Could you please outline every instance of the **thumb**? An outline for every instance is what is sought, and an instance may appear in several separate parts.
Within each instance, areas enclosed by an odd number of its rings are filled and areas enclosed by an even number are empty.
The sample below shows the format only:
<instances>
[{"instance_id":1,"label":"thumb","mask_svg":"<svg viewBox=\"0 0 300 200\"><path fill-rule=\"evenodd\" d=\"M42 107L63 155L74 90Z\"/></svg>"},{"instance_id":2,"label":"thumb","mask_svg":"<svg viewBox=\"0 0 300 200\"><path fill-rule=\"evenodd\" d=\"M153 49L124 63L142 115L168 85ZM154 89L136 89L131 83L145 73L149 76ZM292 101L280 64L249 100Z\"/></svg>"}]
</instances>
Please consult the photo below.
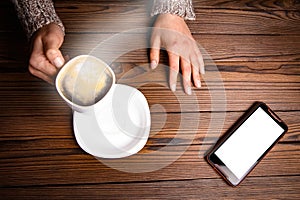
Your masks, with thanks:
<instances>
[{"instance_id":1,"label":"thumb","mask_svg":"<svg viewBox=\"0 0 300 200\"><path fill-rule=\"evenodd\" d=\"M52 64L58 68L60 68L64 65L65 61L64 57L62 55L61 51L59 49L61 45L61 42L59 40L51 39L46 42L45 41L44 50L45 54L47 58L50 62Z\"/></svg>"}]
</instances>

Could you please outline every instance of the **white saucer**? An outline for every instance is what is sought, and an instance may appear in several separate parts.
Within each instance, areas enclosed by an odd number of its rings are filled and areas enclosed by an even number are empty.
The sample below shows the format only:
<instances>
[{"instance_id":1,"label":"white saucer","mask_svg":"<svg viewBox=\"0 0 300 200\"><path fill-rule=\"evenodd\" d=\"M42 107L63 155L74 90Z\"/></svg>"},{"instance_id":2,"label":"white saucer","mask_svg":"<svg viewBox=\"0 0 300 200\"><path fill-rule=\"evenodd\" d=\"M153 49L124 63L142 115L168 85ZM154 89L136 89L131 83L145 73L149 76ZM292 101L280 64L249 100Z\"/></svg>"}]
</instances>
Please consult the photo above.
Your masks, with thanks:
<instances>
[{"instance_id":1,"label":"white saucer","mask_svg":"<svg viewBox=\"0 0 300 200\"><path fill-rule=\"evenodd\" d=\"M86 113L81 113L74 111L73 118L73 123L74 131L77 142L82 149L93 156L104 158L119 158L129 156L136 153L142 149L146 143L149 136L151 120L149 107L146 99L142 93L136 89L122 84L115 84L112 90L112 97L106 105L99 108L95 108L94 112Z\"/></svg>"}]
</instances>

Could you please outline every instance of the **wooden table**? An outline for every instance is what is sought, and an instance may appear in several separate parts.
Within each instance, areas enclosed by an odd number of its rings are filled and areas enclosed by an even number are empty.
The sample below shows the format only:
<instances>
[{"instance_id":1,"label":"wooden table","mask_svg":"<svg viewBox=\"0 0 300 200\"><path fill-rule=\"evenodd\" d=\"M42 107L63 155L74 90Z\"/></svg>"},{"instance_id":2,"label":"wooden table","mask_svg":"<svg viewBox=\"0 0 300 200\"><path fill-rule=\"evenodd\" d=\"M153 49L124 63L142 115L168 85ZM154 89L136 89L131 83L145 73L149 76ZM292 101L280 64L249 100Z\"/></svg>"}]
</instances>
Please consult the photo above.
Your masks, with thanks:
<instances>
[{"instance_id":1,"label":"wooden table","mask_svg":"<svg viewBox=\"0 0 300 200\"><path fill-rule=\"evenodd\" d=\"M167 88L167 75L164 66L152 71L147 69L148 58L146 49L138 49L123 55L116 60L111 65L117 76L117 80L136 87L145 95L151 108L151 135L145 147L127 163L128 159L114 161L106 160L99 160L83 151L76 142L73 132L72 111L59 96L54 87L30 75L27 68L28 56L28 45L12 6L8 1L1 1L0 6L0 163L0 199L165 199L300 199L300 193L300 51L300 5L298 1L271 0L267 1L231 1L219 0L213 1L193 0L198 20L187 22L195 39L204 47L215 63L221 78L217 81L206 79L201 89L195 90L192 97L184 95L178 80L178 90L174 94ZM203 152L211 147L215 142L255 101L264 101L289 125L289 131L238 188L229 187L203 158ZM72 58L77 55L89 53L95 44L110 38L120 32L149 26L150 21L147 13L149 1L143 0L125 1L121 0L103 1L83 1L70 0L66 1L55 1L57 11L66 26L66 35L62 50L64 54ZM147 168L152 164L140 158L147 154L155 156L150 157L154 164L170 161L170 164L160 169L141 173L126 171L131 163L133 167ZM167 64L167 57L163 54L162 63ZM120 163L124 163L124 169L117 169ZM179 126L181 122L185 122L184 127ZM154 152L161 152L156 157Z\"/></svg>"}]
</instances>

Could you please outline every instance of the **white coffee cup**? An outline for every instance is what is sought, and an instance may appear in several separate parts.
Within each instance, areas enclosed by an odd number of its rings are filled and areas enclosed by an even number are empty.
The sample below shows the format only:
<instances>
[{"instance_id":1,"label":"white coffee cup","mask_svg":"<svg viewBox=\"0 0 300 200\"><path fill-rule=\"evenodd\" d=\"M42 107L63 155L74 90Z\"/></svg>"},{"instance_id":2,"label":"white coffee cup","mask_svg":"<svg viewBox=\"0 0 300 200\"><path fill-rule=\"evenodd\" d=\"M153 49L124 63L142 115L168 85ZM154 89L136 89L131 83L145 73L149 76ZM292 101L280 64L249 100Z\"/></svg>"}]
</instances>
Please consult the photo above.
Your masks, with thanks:
<instances>
[{"instance_id":1,"label":"white coffee cup","mask_svg":"<svg viewBox=\"0 0 300 200\"><path fill-rule=\"evenodd\" d=\"M115 84L115 75L111 68L103 61L93 56L87 55L81 55L76 57L75 57L66 63L57 75L55 84L57 90L60 95L74 111L83 113L87 112L91 112L95 107L104 106L106 102L110 101L112 93L113 88Z\"/></svg>"}]
</instances>

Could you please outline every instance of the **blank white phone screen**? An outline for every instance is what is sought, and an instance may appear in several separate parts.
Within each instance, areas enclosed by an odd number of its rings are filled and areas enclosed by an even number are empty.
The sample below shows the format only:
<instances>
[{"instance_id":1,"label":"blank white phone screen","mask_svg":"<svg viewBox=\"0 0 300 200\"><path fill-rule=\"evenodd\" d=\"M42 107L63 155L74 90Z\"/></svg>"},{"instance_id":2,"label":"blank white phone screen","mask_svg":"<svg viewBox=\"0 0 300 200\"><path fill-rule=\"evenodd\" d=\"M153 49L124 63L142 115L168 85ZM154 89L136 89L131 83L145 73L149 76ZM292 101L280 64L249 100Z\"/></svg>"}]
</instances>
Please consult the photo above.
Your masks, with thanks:
<instances>
[{"instance_id":1,"label":"blank white phone screen","mask_svg":"<svg viewBox=\"0 0 300 200\"><path fill-rule=\"evenodd\" d=\"M231 171L236 177L240 179L251 167L284 131L284 129L277 124L262 108L258 108L227 140L215 153L219 158Z\"/></svg>"}]
</instances>

